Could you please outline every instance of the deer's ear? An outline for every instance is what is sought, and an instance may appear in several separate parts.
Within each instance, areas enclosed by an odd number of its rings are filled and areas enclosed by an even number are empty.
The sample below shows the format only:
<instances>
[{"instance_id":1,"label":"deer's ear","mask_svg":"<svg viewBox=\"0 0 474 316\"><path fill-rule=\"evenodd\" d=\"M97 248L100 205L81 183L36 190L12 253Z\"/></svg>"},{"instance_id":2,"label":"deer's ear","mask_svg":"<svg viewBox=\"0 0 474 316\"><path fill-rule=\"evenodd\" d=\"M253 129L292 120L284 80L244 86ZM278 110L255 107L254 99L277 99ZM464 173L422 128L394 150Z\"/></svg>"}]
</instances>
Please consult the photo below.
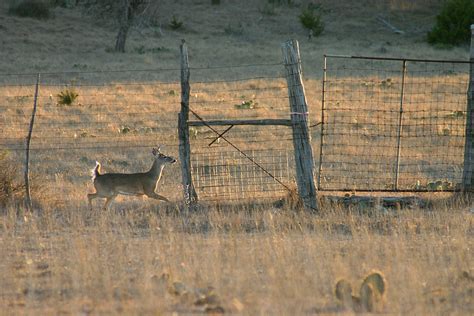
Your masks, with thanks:
<instances>
[{"instance_id":1,"label":"deer's ear","mask_svg":"<svg viewBox=\"0 0 474 316\"><path fill-rule=\"evenodd\" d=\"M157 152L157 153L161 153L161 145L158 145L157 150L156 148Z\"/></svg>"},{"instance_id":2,"label":"deer's ear","mask_svg":"<svg viewBox=\"0 0 474 316\"><path fill-rule=\"evenodd\" d=\"M152 153L155 157L159 152L159 149L155 148L152 149Z\"/></svg>"}]
</instances>

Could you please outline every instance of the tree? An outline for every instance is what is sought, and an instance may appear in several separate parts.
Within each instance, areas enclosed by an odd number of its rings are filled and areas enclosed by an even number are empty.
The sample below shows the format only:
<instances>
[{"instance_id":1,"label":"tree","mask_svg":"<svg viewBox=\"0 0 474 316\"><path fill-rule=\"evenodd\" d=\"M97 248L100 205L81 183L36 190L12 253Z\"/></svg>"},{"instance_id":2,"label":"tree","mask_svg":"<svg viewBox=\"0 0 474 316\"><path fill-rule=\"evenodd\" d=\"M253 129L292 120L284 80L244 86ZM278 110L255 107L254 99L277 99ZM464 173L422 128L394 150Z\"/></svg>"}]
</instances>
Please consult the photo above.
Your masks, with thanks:
<instances>
[{"instance_id":1,"label":"tree","mask_svg":"<svg viewBox=\"0 0 474 316\"><path fill-rule=\"evenodd\" d=\"M81 0L82 3L87 12L94 14L102 18L106 18L109 16L114 16L116 17L115 21L118 26L118 31L115 44L115 51L120 52L125 52L125 45L129 31L132 27L136 27L140 28L149 25L149 21L155 17L158 8L157 6L158 0Z\"/></svg>"},{"instance_id":2,"label":"tree","mask_svg":"<svg viewBox=\"0 0 474 316\"><path fill-rule=\"evenodd\" d=\"M444 3L440 13L436 18L436 23L431 31L427 35L428 42L433 44L458 45L469 42L471 35L470 25L474 23L474 0L449 0Z\"/></svg>"}]
</instances>

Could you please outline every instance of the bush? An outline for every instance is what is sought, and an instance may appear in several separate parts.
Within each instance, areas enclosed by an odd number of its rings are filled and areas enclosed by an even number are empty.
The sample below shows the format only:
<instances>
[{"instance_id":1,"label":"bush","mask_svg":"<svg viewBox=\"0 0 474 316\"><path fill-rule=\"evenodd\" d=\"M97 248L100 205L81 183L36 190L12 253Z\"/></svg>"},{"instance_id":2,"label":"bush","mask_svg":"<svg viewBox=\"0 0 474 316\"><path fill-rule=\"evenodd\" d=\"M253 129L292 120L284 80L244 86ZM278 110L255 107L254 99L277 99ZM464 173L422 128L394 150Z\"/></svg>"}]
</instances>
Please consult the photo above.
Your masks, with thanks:
<instances>
[{"instance_id":1,"label":"bush","mask_svg":"<svg viewBox=\"0 0 474 316\"><path fill-rule=\"evenodd\" d=\"M304 8L302 12L299 16L299 19L303 27L310 31L310 35L314 36L318 36L323 32L324 28L324 24L321 19L320 6L309 5L305 10Z\"/></svg>"},{"instance_id":2,"label":"bush","mask_svg":"<svg viewBox=\"0 0 474 316\"><path fill-rule=\"evenodd\" d=\"M59 105L72 105L75 101L79 95L74 90L66 88L65 90L60 92L57 96Z\"/></svg>"},{"instance_id":3,"label":"bush","mask_svg":"<svg viewBox=\"0 0 474 316\"><path fill-rule=\"evenodd\" d=\"M178 19L174 14L172 17L172 19L169 24L169 26L172 28L170 29L176 30L181 29L183 26L183 22Z\"/></svg>"},{"instance_id":4,"label":"bush","mask_svg":"<svg viewBox=\"0 0 474 316\"><path fill-rule=\"evenodd\" d=\"M47 19L51 17L50 7L50 3L40 0L25 0L18 3L14 2L10 5L9 9L9 13L15 15L22 17L29 17L39 19Z\"/></svg>"},{"instance_id":5,"label":"bush","mask_svg":"<svg viewBox=\"0 0 474 316\"><path fill-rule=\"evenodd\" d=\"M428 42L432 44L457 45L469 42L471 34L469 25L474 24L474 0L447 0L444 4L439 15L436 18L436 23L432 30L427 35Z\"/></svg>"}]
</instances>

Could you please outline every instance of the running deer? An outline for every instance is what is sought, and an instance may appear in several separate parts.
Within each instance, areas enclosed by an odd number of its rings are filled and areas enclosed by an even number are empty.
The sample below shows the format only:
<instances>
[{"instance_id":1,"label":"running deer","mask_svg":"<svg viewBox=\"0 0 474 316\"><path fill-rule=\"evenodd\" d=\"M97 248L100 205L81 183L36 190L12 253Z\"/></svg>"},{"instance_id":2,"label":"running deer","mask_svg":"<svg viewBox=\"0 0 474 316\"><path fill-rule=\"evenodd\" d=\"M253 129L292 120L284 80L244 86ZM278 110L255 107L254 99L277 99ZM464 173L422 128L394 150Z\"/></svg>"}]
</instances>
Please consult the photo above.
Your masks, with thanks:
<instances>
[{"instance_id":1,"label":"running deer","mask_svg":"<svg viewBox=\"0 0 474 316\"><path fill-rule=\"evenodd\" d=\"M92 200L96 198L106 198L104 209L108 208L116 196L120 194L124 195L139 196L147 195L147 197L165 201L169 201L168 199L154 192L160 180L164 166L167 164L172 164L176 162L175 158L162 154L159 148L153 148L152 152L155 158L153 164L148 172L127 174L119 173L110 173L100 174L101 167L100 163L96 161L96 165L92 172L92 179L96 192L87 194L89 206L92 210Z\"/></svg>"}]
</instances>

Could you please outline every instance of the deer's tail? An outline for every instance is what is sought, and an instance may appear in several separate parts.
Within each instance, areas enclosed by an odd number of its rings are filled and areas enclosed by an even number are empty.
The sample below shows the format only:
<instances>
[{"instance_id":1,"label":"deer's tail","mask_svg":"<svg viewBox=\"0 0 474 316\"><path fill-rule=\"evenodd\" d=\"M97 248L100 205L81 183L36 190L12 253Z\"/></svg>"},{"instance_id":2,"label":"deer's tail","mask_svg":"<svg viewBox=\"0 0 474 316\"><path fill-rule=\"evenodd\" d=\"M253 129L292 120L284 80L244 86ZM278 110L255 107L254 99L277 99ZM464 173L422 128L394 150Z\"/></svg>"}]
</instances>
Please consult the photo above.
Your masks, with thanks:
<instances>
[{"instance_id":1,"label":"deer's tail","mask_svg":"<svg viewBox=\"0 0 474 316\"><path fill-rule=\"evenodd\" d=\"M97 160L96 163L95 167L91 170L92 180L93 182L99 175L100 177L100 173L101 165Z\"/></svg>"}]
</instances>

